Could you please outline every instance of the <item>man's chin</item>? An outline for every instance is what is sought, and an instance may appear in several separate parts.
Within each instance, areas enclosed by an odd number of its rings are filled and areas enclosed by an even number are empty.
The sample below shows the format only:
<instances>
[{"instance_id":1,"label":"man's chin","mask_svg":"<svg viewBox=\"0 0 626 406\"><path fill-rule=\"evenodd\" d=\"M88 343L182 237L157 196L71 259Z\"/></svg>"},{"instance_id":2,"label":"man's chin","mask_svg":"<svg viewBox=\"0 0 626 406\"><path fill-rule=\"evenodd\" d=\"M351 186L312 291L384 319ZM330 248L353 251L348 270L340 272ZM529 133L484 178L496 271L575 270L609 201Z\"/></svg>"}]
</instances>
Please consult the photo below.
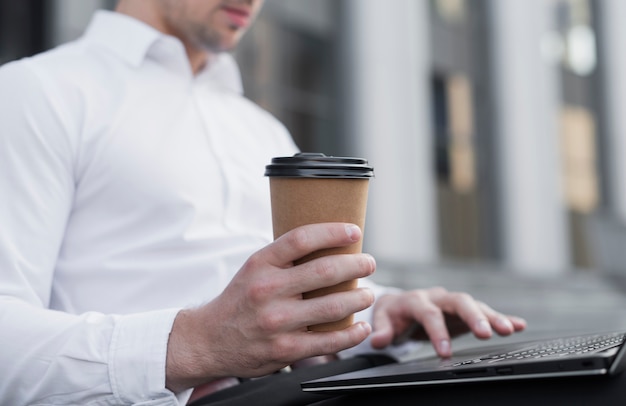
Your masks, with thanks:
<instances>
[{"instance_id":1,"label":"man's chin","mask_svg":"<svg viewBox=\"0 0 626 406\"><path fill-rule=\"evenodd\" d=\"M214 43L210 44L205 44L205 49L211 53L218 54L218 53L231 52L235 50L239 43L240 37L232 40L224 40L217 44Z\"/></svg>"}]
</instances>

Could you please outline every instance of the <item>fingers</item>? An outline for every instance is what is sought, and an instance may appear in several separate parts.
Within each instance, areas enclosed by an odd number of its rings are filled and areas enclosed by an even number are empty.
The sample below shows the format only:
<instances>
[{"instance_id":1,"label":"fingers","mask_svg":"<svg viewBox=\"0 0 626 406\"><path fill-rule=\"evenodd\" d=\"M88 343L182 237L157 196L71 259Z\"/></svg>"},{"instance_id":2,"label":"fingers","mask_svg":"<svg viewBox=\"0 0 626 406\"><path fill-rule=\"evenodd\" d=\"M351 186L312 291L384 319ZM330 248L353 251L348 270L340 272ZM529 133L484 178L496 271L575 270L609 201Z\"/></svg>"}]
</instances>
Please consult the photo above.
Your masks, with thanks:
<instances>
[{"instance_id":1,"label":"fingers","mask_svg":"<svg viewBox=\"0 0 626 406\"><path fill-rule=\"evenodd\" d=\"M496 311L484 303L476 300L470 295L466 293L456 292L449 292L442 288L434 288L432 294L432 299L435 304L442 309L445 314L458 316L473 333L476 337L485 339L491 337L494 331L500 335L508 335L523 330L526 326L526 322L520 318L507 316L501 313Z\"/></svg>"},{"instance_id":2,"label":"fingers","mask_svg":"<svg viewBox=\"0 0 626 406\"><path fill-rule=\"evenodd\" d=\"M434 303L432 296L437 296L440 292L431 288L431 290L416 290L395 295L386 295L379 299L374 312L374 323L375 331L371 338L371 343L374 348L383 348L391 343L394 338L396 343L403 343L409 336L413 337L415 322L419 323L422 330L426 332L426 336L430 339L438 354L443 357L451 356L450 336L446 322L446 318L440 306Z\"/></svg>"},{"instance_id":3,"label":"fingers","mask_svg":"<svg viewBox=\"0 0 626 406\"><path fill-rule=\"evenodd\" d=\"M303 293L312 291L321 288L334 286L340 283L369 276L375 271L376 265L375 260L369 254L352 254L350 255L334 255L322 257L294 267L284 269L272 267L267 269L250 260L246 263L245 270L246 274L243 279L246 284L246 297L251 301L259 306L267 302L278 298L301 299Z\"/></svg>"},{"instance_id":4,"label":"fingers","mask_svg":"<svg viewBox=\"0 0 626 406\"><path fill-rule=\"evenodd\" d=\"M519 332L525 330L527 326L527 321L519 317L515 316L508 315L509 320L513 323L514 329L515 332Z\"/></svg>"},{"instance_id":5,"label":"fingers","mask_svg":"<svg viewBox=\"0 0 626 406\"><path fill-rule=\"evenodd\" d=\"M285 273L283 282L284 284L285 294L298 294L315 290L323 287L332 286L344 281L362 278L373 274L376 268L376 263L373 257L368 254L353 254L349 255L336 255L321 257L289 269L289 271Z\"/></svg>"},{"instance_id":6,"label":"fingers","mask_svg":"<svg viewBox=\"0 0 626 406\"><path fill-rule=\"evenodd\" d=\"M259 263L267 262L274 265L278 270L282 269L286 272L275 273L265 281L272 293L276 295L289 296L295 295L325 287L332 286L345 281L367 277L375 271L376 265L374 258L368 254L330 255L317 258L296 266L292 266L294 261L319 250L349 245L359 241L361 237L361 230L356 226L351 224L337 223L325 223L302 226L283 235L272 244L257 253L254 259L250 260Z\"/></svg>"},{"instance_id":7,"label":"fingers","mask_svg":"<svg viewBox=\"0 0 626 406\"><path fill-rule=\"evenodd\" d=\"M263 255L266 255L269 262L277 266L285 267L290 266L292 262L305 256L313 252L326 248L346 246L358 242L361 238L362 234L360 229L357 225L342 223L324 223L320 224L312 224L299 227L290 231L279 237L276 241L259 252Z\"/></svg>"},{"instance_id":8,"label":"fingers","mask_svg":"<svg viewBox=\"0 0 626 406\"><path fill-rule=\"evenodd\" d=\"M427 334L438 355L442 357L447 357L451 356L451 339L448 330L443 312L441 308L431 301L427 294L419 294L414 296L413 300L414 304L412 307L415 320L419 322Z\"/></svg>"},{"instance_id":9,"label":"fingers","mask_svg":"<svg viewBox=\"0 0 626 406\"><path fill-rule=\"evenodd\" d=\"M388 313L384 311L380 311L379 309L375 309L373 316L373 324L375 328L374 332L371 337L371 344L374 349L382 349L391 344L394 338L394 329L392 321Z\"/></svg>"},{"instance_id":10,"label":"fingers","mask_svg":"<svg viewBox=\"0 0 626 406\"><path fill-rule=\"evenodd\" d=\"M359 344L371 333L371 326L367 323L363 322L359 322L345 329L337 331L321 332L301 331L283 335L279 338L273 341L266 356L270 363L281 365L287 365L295 361L315 356L322 355L335 354L341 351Z\"/></svg>"},{"instance_id":11,"label":"fingers","mask_svg":"<svg viewBox=\"0 0 626 406\"><path fill-rule=\"evenodd\" d=\"M278 303L274 306L263 309L258 316L258 323L262 333L273 334L279 331L283 332L303 330L308 326L341 320L370 306L374 301L374 294L370 289L364 288L344 292L340 292L309 299L289 302L287 311L284 303Z\"/></svg>"},{"instance_id":12,"label":"fingers","mask_svg":"<svg viewBox=\"0 0 626 406\"><path fill-rule=\"evenodd\" d=\"M306 325L314 325L341 320L351 315L369 307L373 304L375 299L374 294L369 288L361 288L350 291L330 294L320 297L307 299L300 302L294 307L293 313L295 318Z\"/></svg>"},{"instance_id":13,"label":"fingers","mask_svg":"<svg viewBox=\"0 0 626 406\"><path fill-rule=\"evenodd\" d=\"M501 335L508 335L514 332L523 330L526 326L526 321L517 317L503 315L485 304L476 300L467 293L453 292L438 287L425 290L415 290L396 295L386 296L380 299L376 306L374 317L374 326L376 330L371 339L374 348L381 348L393 342L401 342L402 338L410 336L415 339L429 338L438 354L443 357L449 357L451 353L451 337L471 331L476 337L484 339L490 338L495 332ZM411 326L418 328L413 330Z\"/></svg>"},{"instance_id":14,"label":"fingers","mask_svg":"<svg viewBox=\"0 0 626 406\"><path fill-rule=\"evenodd\" d=\"M502 330L508 330L509 326L505 325L504 321L499 320L495 311L482 303L475 301L473 297L467 293L449 292L443 301L442 306L448 314L458 315L460 318L474 334L477 338L487 339L491 337L493 333L491 320L501 323L497 325Z\"/></svg>"},{"instance_id":15,"label":"fingers","mask_svg":"<svg viewBox=\"0 0 626 406\"><path fill-rule=\"evenodd\" d=\"M489 306L481 302L478 302L490 325L499 335L504 336L524 330L526 327L526 321L518 317L506 315L496 311Z\"/></svg>"},{"instance_id":16,"label":"fingers","mask_svg":"<svg viewBox=\"0 0 626 406\"><path fill-rule=\"evenodd\" d=\"M308 357L318 355L336 354L338 352L354 346L366 339L370 334L372 329L368 323L363 322L359 322L347 328L339 331L327 332L303 332L297 336L297 345L302 349L307 348L306 353L303 353L303 357Z\"/></svg>"}]
</instances>

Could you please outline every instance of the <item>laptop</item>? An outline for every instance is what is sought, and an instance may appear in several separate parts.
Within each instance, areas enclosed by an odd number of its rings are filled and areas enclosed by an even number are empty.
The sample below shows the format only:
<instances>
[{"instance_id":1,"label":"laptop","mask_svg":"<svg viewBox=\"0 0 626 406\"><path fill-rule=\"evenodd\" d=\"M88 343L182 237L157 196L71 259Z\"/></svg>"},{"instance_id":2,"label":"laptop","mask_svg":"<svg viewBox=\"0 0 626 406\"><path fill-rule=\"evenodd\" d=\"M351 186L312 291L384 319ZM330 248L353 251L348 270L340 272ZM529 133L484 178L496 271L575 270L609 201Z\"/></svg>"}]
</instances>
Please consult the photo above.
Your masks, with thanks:
<instances>
[{"instance_id":1,"label":"laptop","mask_svg":"<svg viewBox=\"0 0 626 406\"><path fill-rule=\"evenodd\" d=\"M393 363L338 375L302 382L301 387L303 391L322 393L419 386L522 379L555 378L573 376L611 376L620 373L626 367L625 330L616 332L594 333L521 342L463 350L454 354L452 358L442 359L435 356L397 363Z\"/></svg>"}]
</instances>

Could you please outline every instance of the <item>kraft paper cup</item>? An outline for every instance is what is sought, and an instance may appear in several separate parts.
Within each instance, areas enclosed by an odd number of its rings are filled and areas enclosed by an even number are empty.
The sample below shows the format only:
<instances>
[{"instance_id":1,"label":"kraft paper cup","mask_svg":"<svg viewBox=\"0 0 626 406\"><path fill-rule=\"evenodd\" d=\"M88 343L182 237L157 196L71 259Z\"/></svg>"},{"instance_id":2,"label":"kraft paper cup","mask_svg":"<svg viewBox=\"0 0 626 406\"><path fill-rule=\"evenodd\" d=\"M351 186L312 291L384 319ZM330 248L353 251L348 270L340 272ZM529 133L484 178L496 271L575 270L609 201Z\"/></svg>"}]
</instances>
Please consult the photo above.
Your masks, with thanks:
<instances>
[{"instance_id":1,"label":"kraft paper cup","mask_svg":"<svg viewBox=\"0 0 626 406\"><path fill-rule=\"evenodd\" d=\"M315 153L301 153L290 157L282 157L274 158L271 164L266 166L265 175L270 178L270 188L274 238L302 225L330 222L354 223L364 230L369 181L374 175L372 167L363 158L333 157ZM362 249L362 240L350 246L320 250L297 260L296 265L326 255L360 253ZM303 298L307 299L357 288L357 280L350 280L339 284L303 293ZM353 315L344 319L308 327L313 331L332 331L346 328L353 324Z\"/></svg>"}]
</instances>

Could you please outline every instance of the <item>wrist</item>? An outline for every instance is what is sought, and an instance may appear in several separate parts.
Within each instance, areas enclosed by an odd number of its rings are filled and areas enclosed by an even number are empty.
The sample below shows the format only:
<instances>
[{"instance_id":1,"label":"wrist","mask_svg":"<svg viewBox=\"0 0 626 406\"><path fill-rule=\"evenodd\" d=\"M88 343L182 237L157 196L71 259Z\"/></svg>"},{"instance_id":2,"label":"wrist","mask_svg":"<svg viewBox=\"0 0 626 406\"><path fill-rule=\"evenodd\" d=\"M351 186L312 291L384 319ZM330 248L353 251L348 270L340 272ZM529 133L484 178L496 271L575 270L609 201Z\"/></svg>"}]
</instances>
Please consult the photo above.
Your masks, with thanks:
<instances>
[{"instance_id":1,"label":"wrist","mask_svg":"<svg viewBox=\"0 0 626 406\"><path fill-rule=\"evenodd\" d=\"M207 350L210 346L206 343L206 339L196 326L203 325L199 309L186 309L180 311L175 318L168 342L166 362L166 387L173 392L177 393L210 381L219 378L207 370L206 366L214 364L208 358Z\"/></svg>"}]
</instances>

